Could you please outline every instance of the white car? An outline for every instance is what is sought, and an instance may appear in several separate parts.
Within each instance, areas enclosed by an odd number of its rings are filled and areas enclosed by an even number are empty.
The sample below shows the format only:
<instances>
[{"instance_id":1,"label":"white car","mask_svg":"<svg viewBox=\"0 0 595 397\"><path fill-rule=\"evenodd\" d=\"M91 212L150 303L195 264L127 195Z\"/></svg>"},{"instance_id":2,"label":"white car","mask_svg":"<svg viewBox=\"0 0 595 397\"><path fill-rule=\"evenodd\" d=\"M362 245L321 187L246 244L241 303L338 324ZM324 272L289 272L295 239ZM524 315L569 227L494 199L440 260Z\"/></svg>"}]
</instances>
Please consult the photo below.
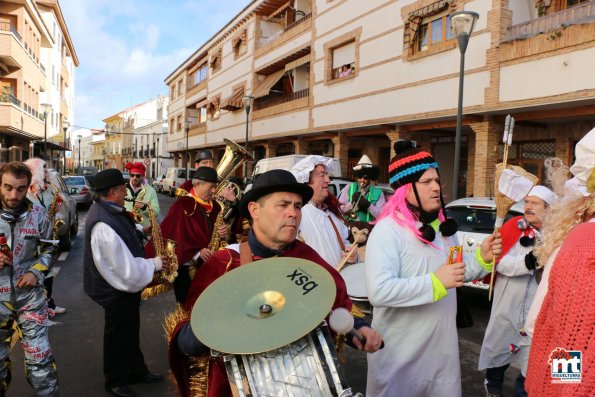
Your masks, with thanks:
<instances>
[{"instance_id":1,"label":"white car","mask_svg":"<svg viewBox=\"0 0 595 397\"><path fill-rule=\"evenodd\" d=\"M475 252L483 240L493 232L496 218L496 208L495 199L486 197L480 198L471 197L456 200L446 205L446 209L449 216L458 222L458 230L457 234L459 241L463 246L464 252L469 253ZM510 218L524 214L524 202L519 202L512 206L505 218L505 222ZM489 287L480 281L465 284L468 286L486 289Z\"/></svg>"}]
</instances>

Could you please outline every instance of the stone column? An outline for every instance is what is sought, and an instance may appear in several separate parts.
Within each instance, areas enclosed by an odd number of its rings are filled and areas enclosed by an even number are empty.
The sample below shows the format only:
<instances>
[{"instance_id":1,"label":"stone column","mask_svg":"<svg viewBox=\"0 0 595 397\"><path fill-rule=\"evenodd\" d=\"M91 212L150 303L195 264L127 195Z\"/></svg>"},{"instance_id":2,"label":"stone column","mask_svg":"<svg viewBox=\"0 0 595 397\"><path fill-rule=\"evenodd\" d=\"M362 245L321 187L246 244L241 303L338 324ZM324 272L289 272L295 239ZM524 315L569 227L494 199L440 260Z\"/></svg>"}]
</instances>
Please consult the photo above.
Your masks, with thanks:
<instances>
[{"instance_id":1,"label":"stone column","mask_svg":"<svg viewBox=\"0 0 595 397\"><path fill-rule=\"evenodd\" d=\"M395 156L394 148L394 144L399 140L412 140L412 133L400 126L396 126L386 133L386 134L390 141L390 157Z\"/></svg>"},{"instance_id":2,"label":"stone column","mask_svg":"<svg viewBox=\"0 0 595 397\"><path fill-rule=\"evenodd\" d=\"M275 157L276 155L276 151L277 145L273 143L269 142L264 142L263 145L265 149L265 158Z\"/></svg>"},{"instance_id":3,"label":"stone column","mask_svg":"<svg viewBox=\"0 0 595 397\"><path fill-rule=\"evenodd\" d=\"M475 145L474 150L469 150L474 152L474 166L469 168L469 170L475 170L471 179L468 174L467 185L467 192L472 192L475 197L481 197L493 195L495 182L494 180L495 168L498 161L498 143L502 138L500 134L503 130L503 125L494 123L490 117L484 117L483 121L469 124L475 135Z\"/></svg>"},{"instance_id":4,"label":"stone column","mask_svg":"<svg viewBox=\"0 0 595 397\"><path fill-rule=\"evenodd\" d=\"M298 137L294 143L295 147L295 153L298 154L308 154L309 146L310 143L307 141L305 141L303 137Z\"/></svg>"},{"instance_id":5,"label":"stone column","mask_svg":"<svg viewBox=\"0 0 595 397\"><path fill-rule=\"evenodd\" d=\"M344 132L338 132L336 136L332 138L334 149L334 158L338 159L340 163L342 176L345 177L348 175L348 153L350 138L346 137Z\"/></svg>"}]
</instances>

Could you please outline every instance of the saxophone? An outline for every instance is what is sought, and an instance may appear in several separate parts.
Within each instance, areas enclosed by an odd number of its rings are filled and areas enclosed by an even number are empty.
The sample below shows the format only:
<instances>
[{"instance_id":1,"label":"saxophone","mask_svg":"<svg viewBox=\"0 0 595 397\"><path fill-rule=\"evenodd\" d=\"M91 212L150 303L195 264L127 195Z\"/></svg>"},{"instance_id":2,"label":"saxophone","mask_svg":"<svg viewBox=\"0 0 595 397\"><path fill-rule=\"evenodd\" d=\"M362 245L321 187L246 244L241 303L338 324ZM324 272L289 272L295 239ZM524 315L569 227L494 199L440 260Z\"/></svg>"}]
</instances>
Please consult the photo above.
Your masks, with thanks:
<instances>
[{"instance_id":1,"label":"saxophone","mask_svg":"<svg viewBox=\"0 0 595 397\"><path fill-rule=\"evenodd\" d=\"M164 242L155 214L150 205L147 203L147 211L150 222L153 243L157 255L160 256L164 255L168 257L170 263L169 270L165 271L161 271L154 276L154 281L160 283L173 283L178 274L178 263L177 256L175 253L176 242L169 239Z\"/></svg>"},{"instance_id":2,"label":"saxophone","mask_svg":"<svg viewBox=\"0 0 595 397\"><path fill-rule=\"evenodd\" d=\"M132 211L134 219L136 223L142 224L143 220L143 216L141 214L141 209L139 208L134 207L135 202L141 202L146 204L148 209L151 206L143 201L144 197L146 193L146 191L143 186L143 190L139 198L138 199L133 201L133 207Z\"/></svg>"},{"instance_id":3,"label":"saxophone","mask_svg":"<svg viewBox=\"0 0 595 397\"><path fill-rule=\"evenodd\" d=\"M64 220L60 218L56 219L56 215L59 210L59 206L61 205L63 200L59 193L58 189L57 189L52 185L50 185L54 192L52 201L48 209L48 214L50 221L53 226L52 235L52 240L58 240L58 233L59 227L64 224Z\"/></svg>"}]
</instances>

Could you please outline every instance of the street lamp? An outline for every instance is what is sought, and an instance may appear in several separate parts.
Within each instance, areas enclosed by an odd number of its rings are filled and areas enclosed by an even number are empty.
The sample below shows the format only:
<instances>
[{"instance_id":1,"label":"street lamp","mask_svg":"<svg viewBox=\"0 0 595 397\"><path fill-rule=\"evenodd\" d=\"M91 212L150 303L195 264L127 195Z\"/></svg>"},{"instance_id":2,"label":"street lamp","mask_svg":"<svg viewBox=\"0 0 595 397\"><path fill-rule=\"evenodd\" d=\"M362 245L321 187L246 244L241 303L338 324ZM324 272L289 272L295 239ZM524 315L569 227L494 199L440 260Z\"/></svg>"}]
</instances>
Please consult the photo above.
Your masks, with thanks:
<instances>
[{"instance_id":1,"label":"street lamp","mask_svg":"<svg viewBox=\"0 0 595 397\"><path fill-rule=\"evenodd\" d=\"M459 11L450 15L451 24L451 28L455 35L457 40L460 52L459 92L458 96L457 119L456 124L455 147L453 178L452 199L455 200L458 198L458 184L460 168L461 131L462 125L463 89L465 54L470 36L473 31L476 22L479 17L478 13L470 11Z\"/></svg>"},{"instance_id":2,"label":"street lamp","mask_svg":"<svg viewBox=\"0 0 595 397\"><path fill-rule=\"evenodd\" d=\"M63 161L63 174L66 174L66 158L67 138L67 131L70 125L71 124L67 121L63 121L64 141L63 150L64 148Z\"/></svg>"},{"instance_id":3,"label":"street lamp","mask_svg":"<svg viewBox=\"0 0 595 397\"><path fill-rule=\"evenodd\" d=\"M52 107L52 105L48 103L42 103L41 106L43 108L44 112L44 132L43 151L45 157L47 154L47 116L48 112Z\"/></svg>"},{"instance_id":4,"label":"street lamp","mask_svg":"<svg viewBox=\"0 0 595 397\"><path fill-rule=\"evenodd\" d=\"M79 171L80 173L81 161L81 144L82 136L80 135L77 136L78 140L78 165Z\"/></svg>"},{"instance_id":5,"label":"street lamp","mask_svg":"<svg viewBox=\"0 0 595 397\"><path fill-rule=\"evenodd\" d=\"M184 125L186 137L185 148L185 155L184 157L186 174L185 174L187 179L189 179L188 166L189 161L188 156L188 138L190 125L190 121L188 120L184 120Z\"/></svg>"},{"instance_id":6,"label":"street lamp","mask_svg":"<svg viewBox=\"0 0 595 397\"><path fill-rule=\"evenodd\" d=\"M249 122L249 115L251 110L254 103L255 97L247 95L242 97L242 102L245 108L246 114L246 120L245 143L245 149L248 153L248 144ZM247 160L244 164L244 177L246 181L248 177L248 163Z\"/></svg>"}]
</instances>

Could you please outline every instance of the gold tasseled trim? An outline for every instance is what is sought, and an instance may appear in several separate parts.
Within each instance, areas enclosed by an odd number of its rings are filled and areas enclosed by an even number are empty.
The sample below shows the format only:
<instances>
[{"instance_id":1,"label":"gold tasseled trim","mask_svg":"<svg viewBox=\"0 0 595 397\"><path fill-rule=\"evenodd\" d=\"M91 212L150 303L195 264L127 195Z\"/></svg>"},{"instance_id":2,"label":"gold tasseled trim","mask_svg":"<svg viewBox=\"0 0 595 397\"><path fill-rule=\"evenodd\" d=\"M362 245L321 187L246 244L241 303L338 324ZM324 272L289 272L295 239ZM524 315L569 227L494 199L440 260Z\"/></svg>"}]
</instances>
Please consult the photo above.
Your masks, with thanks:
<instances>
[{"instance_id":1,"label":"gold tasseled trim","mask_svg":"<svg viewBox=\"0 0 595 397\"><path fill-rule=\"evenodd\" d=\"M365 314L360 307L359 308L356 304L352 304L351 314L355 317L360 318L364 318L365 316Z\"/></svg>"},{"instance_id":2,"label":"gold tasseled trim","mask_svg":"<svg viewBox=\"0 0 595 397\"><path fill-rule=\"evenodd\" d=\"M346 362L346 358L344 354L344 347L347 339L346 335L342 334L336 334L334 337L334 343L338 358L341 364Z\"/></svg>"},{"instance_id":3,"label":"gold tasseled trim","mask_svg":"<svg viewBox=\"0 0 595 397\"><path fill-rule=\"evenodd\" d=\"M190 368L189 391L189 395L193 397L206 397L208 393L208 377L210 360L210 356L207 355L199 357L191 357L188 359Z\"/></svg>"},{"instance_id":4,"label":"gold tasseled trim","mask_svg":"<svg viewBox=\"0 0 595 397\"><path fill-rule=\"evenodd\" d=\"M173 332L178 324L183 321L190 320L190 313L184 310L181 305L177 304L175 309L165 317L163 326L164 328L167 341L170 343L173 335Z\"/></svg>"},{"instance_id":5,"label":"gold tasseled trim","mask_svg":"<svg viewBox=\"0 0 595 397\"><path fill-rule=\"evenodd\" d=\"M169 291L173 288L173 285L169 283L165 283L167 284L159 284L155 286L144 288L141 294L141 299L146 300L159 294Z\"/></svg>"},{"instance_id":6,"label":"gold tasseled trim","mask_svg":"<svg viewBox=\"0 0 595 397\"><path fill-rule=\"evenodd\" d=\"M208 355L198 357L187 357L190 375L188 387L189 387L189 395L192 397L206 397L208 390L208 379L210 356ZM190 313L184 310L181 305L178 304L174 310L165 317L164 324L164 328L168 344L171 343L174 331L180 322L189 320L190 316Z\"/></svg>"}]
</instances>

